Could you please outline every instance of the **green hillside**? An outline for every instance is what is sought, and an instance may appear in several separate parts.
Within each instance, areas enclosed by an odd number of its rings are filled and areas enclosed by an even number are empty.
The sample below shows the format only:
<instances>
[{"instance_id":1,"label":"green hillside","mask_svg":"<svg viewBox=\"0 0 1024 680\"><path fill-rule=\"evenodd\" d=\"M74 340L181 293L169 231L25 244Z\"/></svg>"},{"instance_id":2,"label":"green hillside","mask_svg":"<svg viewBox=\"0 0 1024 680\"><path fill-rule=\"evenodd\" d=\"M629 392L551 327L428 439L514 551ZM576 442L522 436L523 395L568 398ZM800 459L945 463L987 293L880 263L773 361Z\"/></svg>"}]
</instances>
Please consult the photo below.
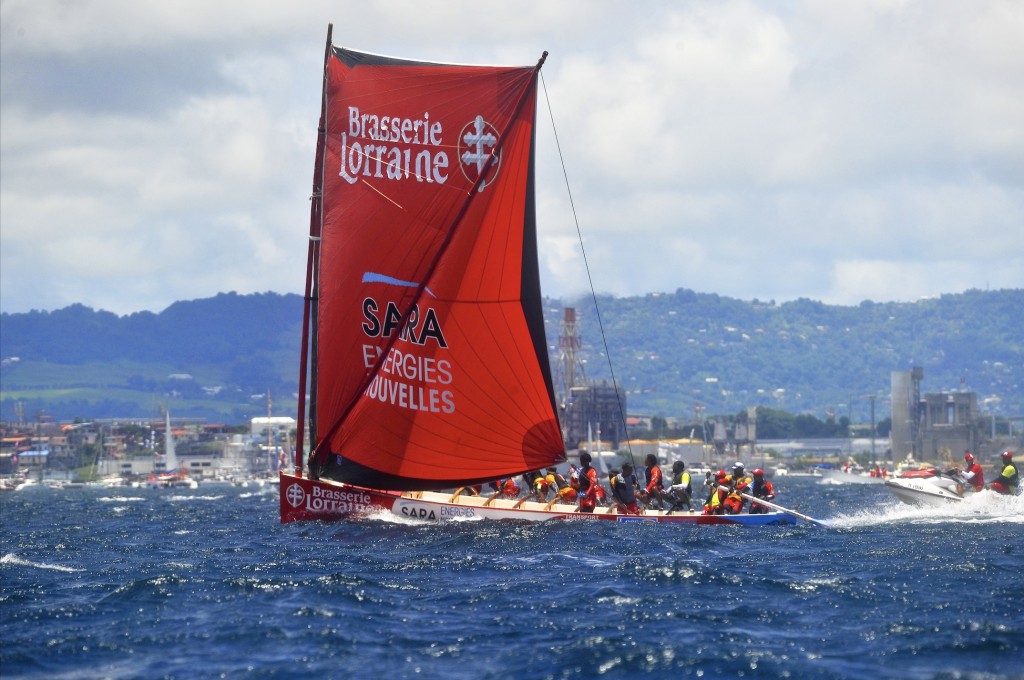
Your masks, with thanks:
<instances>
[{"instance_id":1,"label":"green hillside","mask_svg":"<svg viewBox=\"0 0 1024 680\"><path fill-rule=\"evenodd\" d=\"M698 404L706 415L738 412L752 405L824 417L830 412L865 423L872 395L879 419L887 416L891 371L924 367L924 391L967 389L978 393L982 408L1003 416L1024 415L1024 290L974 291L911 303L864 303L854 307L832 306L804 299L781 304L683 291L629 298L599 297L602 335L593 299L544 302L553 367L559 365L558 340L564 305L577 308L586 377L598 380L614 378L628 390L629 412L690 420ZM295 412L302 300L298 295L228 293L206 299L178 302L159 313L143 312L122 317L76 304L61 310L0 315L0 419L14 420L18 403L27 419L43 412L56 419L152 416L164 404L177 416L203 417L215 422L238 423L267 411L268 392L276 415ZM611 369L605 354L605 338L612 358Z\"/></svg>"}]
</instances>

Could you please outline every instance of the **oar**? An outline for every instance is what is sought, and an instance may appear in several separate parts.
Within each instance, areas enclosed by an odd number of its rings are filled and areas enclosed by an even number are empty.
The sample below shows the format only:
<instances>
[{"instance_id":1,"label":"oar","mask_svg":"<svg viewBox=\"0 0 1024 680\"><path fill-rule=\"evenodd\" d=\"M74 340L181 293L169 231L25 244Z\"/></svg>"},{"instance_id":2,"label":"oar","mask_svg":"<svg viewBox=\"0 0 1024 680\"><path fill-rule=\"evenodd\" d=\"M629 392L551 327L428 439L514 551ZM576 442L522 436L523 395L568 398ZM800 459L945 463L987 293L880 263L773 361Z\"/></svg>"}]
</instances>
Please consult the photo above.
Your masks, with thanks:
<instances>
[{"instance_id":1,"label":"oar","mask_svg":"<svg viewBox=\"0 0 1024 680\"><path fill-rule=\"evenodd\" d=\"M798 512L773 503L766 500L757 498L743 492L737 492L741 497L776 510L793 516L818 526L827 526L825 523ZM720 486L719 488L724 489L728 492L732 492L728 487Z\"/></svg>"}]
</instances>

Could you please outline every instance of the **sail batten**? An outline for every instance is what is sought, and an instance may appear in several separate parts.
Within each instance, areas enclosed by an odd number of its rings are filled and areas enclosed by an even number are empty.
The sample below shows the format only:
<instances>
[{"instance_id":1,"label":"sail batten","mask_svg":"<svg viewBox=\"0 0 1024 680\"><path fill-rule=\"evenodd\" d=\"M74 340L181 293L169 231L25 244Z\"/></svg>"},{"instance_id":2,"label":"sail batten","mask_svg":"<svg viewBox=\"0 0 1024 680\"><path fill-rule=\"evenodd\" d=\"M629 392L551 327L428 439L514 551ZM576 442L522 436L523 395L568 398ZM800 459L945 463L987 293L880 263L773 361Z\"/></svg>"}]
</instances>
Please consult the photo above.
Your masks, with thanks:
<instances>
[{"instance_id":1,"label":"sail batten","mask_svg":"<svg viewBox=\"0 0 1024 680\"><path fill-rule=\"evenodd\" d=\"M321 238L315 265L317 298L314 367L316 431L310 472L357 485L396 490L431 489L515 474L552 464L564 457L553 392L540 304L533 196L534 131L538 67L525 68L462 66L410 61L355 52L334 46L325 66L325 135Z\"/></svg>"}]
</instances>

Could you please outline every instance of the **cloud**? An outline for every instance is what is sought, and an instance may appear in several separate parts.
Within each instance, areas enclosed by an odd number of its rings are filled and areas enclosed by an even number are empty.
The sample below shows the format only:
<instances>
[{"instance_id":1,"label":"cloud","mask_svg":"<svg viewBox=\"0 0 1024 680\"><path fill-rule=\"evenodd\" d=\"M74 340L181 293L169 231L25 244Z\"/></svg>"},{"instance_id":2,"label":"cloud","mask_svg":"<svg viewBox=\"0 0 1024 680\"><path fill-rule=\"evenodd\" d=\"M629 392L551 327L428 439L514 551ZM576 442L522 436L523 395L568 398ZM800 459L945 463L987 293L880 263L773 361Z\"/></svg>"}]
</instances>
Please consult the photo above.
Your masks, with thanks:
<instances>
[{"instance_id":1,"label":"cloud","mask_svg":"<svg viewBox=\"0 0 1024 680\"><path fill-rule=\"evenodd\" d=\"M76 302L124 313L231 290L299 292L303 284L309 195L326 23L335 19L335 43L383 53L468 63L531 63L549 49L543 78L563 155L560 159L544 98L539 113L538 206L543 284L548 295L574 295L587 289L577 224L598 291L625 295L690 288L748 299L812 298L841 304L917 297L972 288L1024 286L1024 58L1024 6L1010 2L897 1L764 4L739 0L646 3L639 9L604 1L499 3L480 16L478 3L456 0L428 7L409 1L346 3L185 2L156 5L115 0L63 3L6 0L0 8L0 174L0 306L5 312L55 308Z\"/></svg>"}]
</instances>

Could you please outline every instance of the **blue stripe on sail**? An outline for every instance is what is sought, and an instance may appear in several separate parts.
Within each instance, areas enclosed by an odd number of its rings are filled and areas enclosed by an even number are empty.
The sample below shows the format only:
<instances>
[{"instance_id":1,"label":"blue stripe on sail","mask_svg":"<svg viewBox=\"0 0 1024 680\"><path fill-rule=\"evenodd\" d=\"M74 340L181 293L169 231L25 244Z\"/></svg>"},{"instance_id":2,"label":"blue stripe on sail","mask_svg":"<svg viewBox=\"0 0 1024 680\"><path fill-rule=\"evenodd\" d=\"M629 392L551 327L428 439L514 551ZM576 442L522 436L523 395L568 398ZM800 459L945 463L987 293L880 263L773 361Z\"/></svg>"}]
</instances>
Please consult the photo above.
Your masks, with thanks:
<instances>
[{"instance_id":1,"label":"blue stripe on sail","mask_svg":"<svg viewBox=\"0 0 1024 680\"><path fill-rule=\"evenodd\" d=\"M362 278L362 283L381 283L403 287L419 288L419 284L415 282L405 281L385 275L373 272L365 272ZM427 288L423 289L432 297L437 297Z\"/></svg>"}]
</instances>

